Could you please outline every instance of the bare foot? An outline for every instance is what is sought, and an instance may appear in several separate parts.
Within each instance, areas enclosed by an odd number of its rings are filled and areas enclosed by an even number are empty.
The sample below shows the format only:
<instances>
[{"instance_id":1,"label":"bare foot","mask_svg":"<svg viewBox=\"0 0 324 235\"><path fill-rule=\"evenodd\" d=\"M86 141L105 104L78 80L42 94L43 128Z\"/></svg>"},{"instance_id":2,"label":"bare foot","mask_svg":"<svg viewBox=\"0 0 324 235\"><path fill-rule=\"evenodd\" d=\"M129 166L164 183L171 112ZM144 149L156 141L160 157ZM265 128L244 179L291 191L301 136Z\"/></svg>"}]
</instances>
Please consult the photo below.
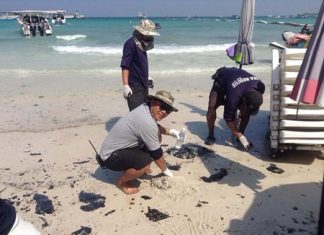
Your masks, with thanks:
<instances>
[{"instance_id":1,"label":"bare foot","mask_svg":"<svg viewBox=\"0 0 324 235\"><path fill-rule=\"evenodd\" d=\"M116 186L120 189L126 194L134 194L138 192L139 192L139 188L137 187L133 187L128 183L120 185L117 184Z\"/></svg>"}]
</instances>

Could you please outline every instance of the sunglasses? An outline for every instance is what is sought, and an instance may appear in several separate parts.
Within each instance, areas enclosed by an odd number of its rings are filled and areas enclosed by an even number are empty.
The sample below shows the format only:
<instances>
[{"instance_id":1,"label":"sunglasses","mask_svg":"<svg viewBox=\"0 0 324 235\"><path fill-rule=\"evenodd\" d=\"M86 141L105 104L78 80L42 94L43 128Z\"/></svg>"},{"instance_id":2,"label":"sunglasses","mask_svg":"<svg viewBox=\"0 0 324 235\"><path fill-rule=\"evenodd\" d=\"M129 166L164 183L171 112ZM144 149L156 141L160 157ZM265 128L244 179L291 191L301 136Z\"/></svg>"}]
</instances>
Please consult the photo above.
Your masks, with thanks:
<instances>
[{"instance_id":1,"label":"sunglasses","mask_svg":"<svg viewBox=\"0 0 324 235\"><path fill-rule=\"evenodd\" d=\"M163 103L159 103L159 109L162 111L164 111L168 114L172 112L173 110L171 107Z\"/></svg>"}]
</instances>

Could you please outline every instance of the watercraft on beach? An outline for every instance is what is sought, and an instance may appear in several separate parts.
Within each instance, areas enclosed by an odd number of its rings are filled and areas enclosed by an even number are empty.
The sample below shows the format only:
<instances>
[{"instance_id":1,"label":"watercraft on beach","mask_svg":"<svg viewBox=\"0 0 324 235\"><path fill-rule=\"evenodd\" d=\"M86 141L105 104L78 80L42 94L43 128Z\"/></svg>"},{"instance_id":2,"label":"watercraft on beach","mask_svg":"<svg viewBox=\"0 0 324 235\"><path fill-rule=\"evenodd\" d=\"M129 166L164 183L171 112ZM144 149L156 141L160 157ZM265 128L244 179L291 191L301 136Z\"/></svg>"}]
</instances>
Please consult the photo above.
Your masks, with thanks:
<instances>
[{"instance_id":1,"label":"watercraft on beach","mask_svg":"<svg viewBox=\"0 0 324 235\"><path fill-rule=\"evenodd\" d=\"M18 23L21 28L22 32L25 37L36 36L38 32L39 36L47 36L52 34L52 28L48 21L47 16L48 18L50 13L51 15L51 12L47 11L35 11L32 10L28 11L20 11L17 20Z\"/></svg>"}]
</instances>

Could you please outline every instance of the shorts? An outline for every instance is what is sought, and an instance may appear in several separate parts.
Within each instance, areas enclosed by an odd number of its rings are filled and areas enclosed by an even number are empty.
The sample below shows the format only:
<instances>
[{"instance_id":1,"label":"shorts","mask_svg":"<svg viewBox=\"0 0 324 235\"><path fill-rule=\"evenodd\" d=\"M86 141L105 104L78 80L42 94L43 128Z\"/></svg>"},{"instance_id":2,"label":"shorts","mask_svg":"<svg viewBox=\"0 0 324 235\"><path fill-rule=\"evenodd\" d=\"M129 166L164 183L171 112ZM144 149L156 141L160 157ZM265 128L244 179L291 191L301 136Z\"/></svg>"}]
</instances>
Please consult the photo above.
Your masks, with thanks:
<instances>
[{"instance_id":1,"label":"shorts","mask_svg":"<svg viewBox=\"0 0 324 235\"><path fill-rule=\"evenodd\" d=\"M112 153L110 157L104 161L104 165L109 169L115 171L124 171L128 169L135 168L133 169L139 170L145 167L150 164L153 160L149 153L144 148L138 147L134 147L132 148L121 149Z\"/></svg>"},{"instance_id":2,"label":"shorts","mask_svg":"<svg viewBox=\"0 0 324 235\"><path fill-rule=\"evenodd\" d=\"M217 91L217 98L216 107L220 106L225 104L225 96L224 91L222 87L221 79L220 78L216 78L215 80L214 78L213 88L212 86L211 92L215 91L216 93Z\"/></svg>"},{"instance_id":3,"label":"shorts","mask_svg":"<svg viewBox=\"0 0 324 235\"><path fill-rule=\"evenodd\" d=\"M129 111L131 111L140 105L147 102L148 100L147 95L148 97L148 88L140 87L142 86L139 86L135 87L131 87L132 91L132 95L128 98L127 97L128 108L129 106Z\"/></svg>"}]
</instances>

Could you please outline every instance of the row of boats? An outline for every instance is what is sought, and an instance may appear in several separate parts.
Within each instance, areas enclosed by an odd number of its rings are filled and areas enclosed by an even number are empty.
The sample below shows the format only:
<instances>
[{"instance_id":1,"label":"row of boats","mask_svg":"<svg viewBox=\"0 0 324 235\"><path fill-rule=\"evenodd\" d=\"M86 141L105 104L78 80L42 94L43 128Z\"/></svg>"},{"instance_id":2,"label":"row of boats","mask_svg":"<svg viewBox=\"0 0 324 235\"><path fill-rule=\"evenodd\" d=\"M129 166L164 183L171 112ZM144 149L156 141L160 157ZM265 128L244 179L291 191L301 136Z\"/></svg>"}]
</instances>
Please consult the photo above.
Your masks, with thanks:
<instances>
[{"instance_id":1,"label":"row of boats","mask_svg":"<svg viewBox=\"0 0 324 235\"><path fill-rule=\"evenodd\" d=\"M36 10L28 10L24 11L16 11L7 13L7 19L12 18L16 18L17 22L24 36L29 38L32 36L40 35L41 36L47 36L52 35L53 29L51 25L60 24L65 24L67 18L84 18L84 15L81 15L76 11L74 15L68 14L67 15L65 10L38 11Z\"/></svg>"}]
</instances>

